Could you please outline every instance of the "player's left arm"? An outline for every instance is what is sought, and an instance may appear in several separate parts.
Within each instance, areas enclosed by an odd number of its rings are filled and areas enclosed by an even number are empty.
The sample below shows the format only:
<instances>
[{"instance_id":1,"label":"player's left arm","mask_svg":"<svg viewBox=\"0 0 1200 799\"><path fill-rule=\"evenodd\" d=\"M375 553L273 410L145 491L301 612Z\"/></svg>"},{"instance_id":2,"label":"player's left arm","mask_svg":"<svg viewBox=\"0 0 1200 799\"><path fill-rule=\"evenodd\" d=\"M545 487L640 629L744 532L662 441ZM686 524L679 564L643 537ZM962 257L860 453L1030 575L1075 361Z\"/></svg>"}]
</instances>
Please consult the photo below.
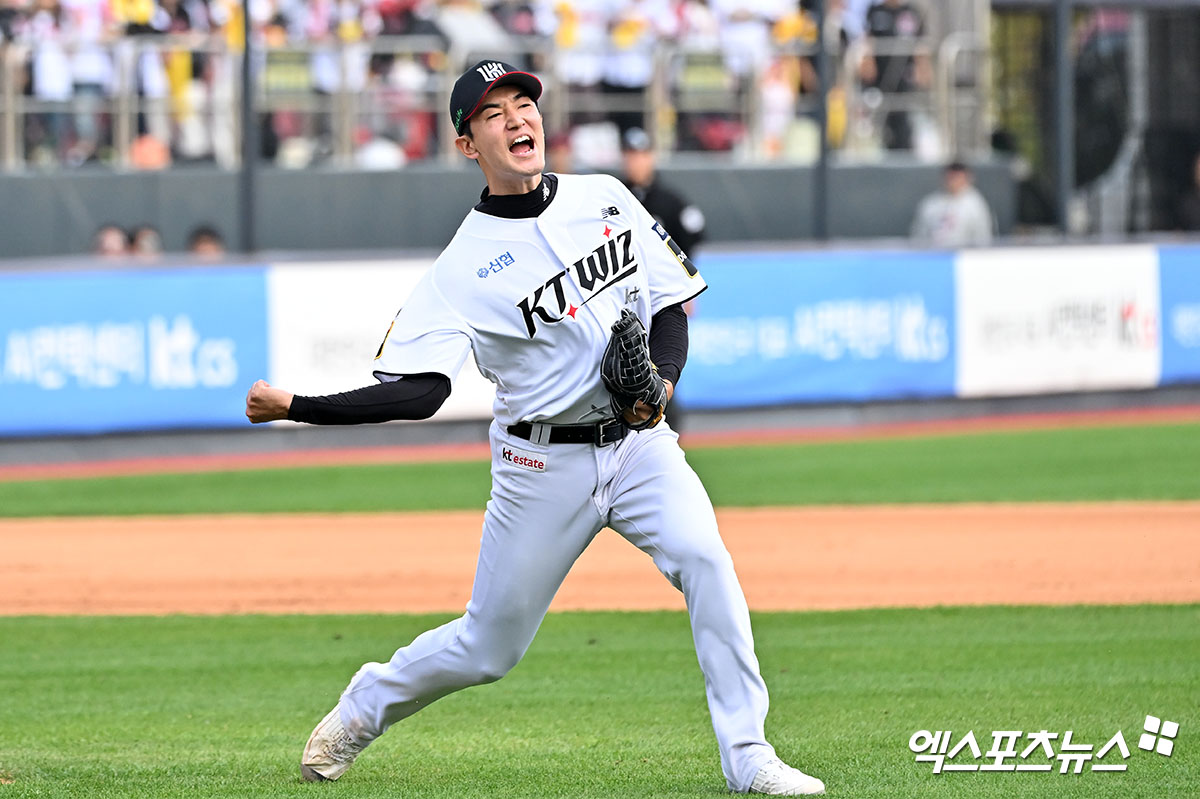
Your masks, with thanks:
<instances>
[{"instance_id":1,"label":"player's left arm","mask_svg":"<svg viewBox=\"0 0 1200 799\"><path fill-rule=\"evenodd\" d=\"M688 320L682 304L676 304L663 309L652 317L650 329L648 334L650 358L663 382L666 393L666 402L670 402L687 358L688 346ZM626 421L632 425L636 425L649 419L658 410L638 401L632 409L625 412Z\"/></svg>"}]
</instances>

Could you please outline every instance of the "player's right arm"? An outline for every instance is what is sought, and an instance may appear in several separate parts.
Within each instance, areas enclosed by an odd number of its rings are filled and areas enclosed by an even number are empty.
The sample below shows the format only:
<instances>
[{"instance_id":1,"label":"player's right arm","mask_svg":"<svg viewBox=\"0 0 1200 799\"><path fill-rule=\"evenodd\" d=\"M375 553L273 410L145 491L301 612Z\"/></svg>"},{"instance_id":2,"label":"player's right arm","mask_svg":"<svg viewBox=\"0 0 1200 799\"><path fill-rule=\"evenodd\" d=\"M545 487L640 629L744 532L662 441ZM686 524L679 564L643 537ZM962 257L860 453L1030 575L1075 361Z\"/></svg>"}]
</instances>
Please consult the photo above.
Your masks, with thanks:
<instances>
[{"instance_id":1,"label":"player's right arm","mask_svg":"<svg viewBox=\"0 0 1200 799\"><path fill-rule=\"evenodd\" d=\"M246 415L253 424L284 419L322 425L343 425L426 419L434 414L450 394L451 384L447 376L435 373L408 375L351 391L316 397L294 395L260 380L253 385L247 397Z\"/></svg>"},{"instance_id":2,"label":"player's right arm","mask_svg":"<svg viewBox=\"0 0 1200 799\"><path fill-rule=\"evenodd\" d=\"M246 415L253 424L284 419L322 425L342 425L425 419L433 415L449 396L452 382L471 351L470 328L434 284L433 275L439 259L434 268L422 278L391 325L375 357L373 374L381 383L346 392L317 397L294 395L261 381L254 384L247 397Z\"/></svg>"}]
</instances>

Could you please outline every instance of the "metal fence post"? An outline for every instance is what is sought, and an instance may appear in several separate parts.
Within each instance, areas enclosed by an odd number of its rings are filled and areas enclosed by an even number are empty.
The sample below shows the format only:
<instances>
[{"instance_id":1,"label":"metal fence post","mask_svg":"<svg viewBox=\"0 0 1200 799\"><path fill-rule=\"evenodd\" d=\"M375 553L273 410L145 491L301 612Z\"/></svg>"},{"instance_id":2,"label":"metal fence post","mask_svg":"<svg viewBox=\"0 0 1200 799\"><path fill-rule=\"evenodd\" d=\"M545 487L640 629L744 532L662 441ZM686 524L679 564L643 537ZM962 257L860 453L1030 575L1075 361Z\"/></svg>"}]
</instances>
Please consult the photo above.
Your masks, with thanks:
<instances>
[{"instance_id":1,"label":"metal fence post","mask_svg":"<svg viewBox=\"0 0 1200 799\"><path fill-rule=\"evenodd\" d=\"M1057 0L1055 8L1055 135L1057 163L1056 179L1057 187L1057 216L1061 232L1066 235L1071 232L1070 212L1075 181L1074 121L1074 67L1071 49L1072 19L1072 0Z\"/></svg>"},{"instance_id":2,"label":"metal fence post","mask_svg":"<svg viewBox=\"0 0 1200 799\"><path fill-rule=\"evenodd\" d=\"M241 160L239 176L239 195L238 199L240 230L240 250L246 254L256 251L256 219L255 215L257 158L258 152L257 120L254 109L254 82L252 58L252 25L250 13L250 0L242 0L243 28L243 41L241 87Z\"/></svg>"}]
</instances>

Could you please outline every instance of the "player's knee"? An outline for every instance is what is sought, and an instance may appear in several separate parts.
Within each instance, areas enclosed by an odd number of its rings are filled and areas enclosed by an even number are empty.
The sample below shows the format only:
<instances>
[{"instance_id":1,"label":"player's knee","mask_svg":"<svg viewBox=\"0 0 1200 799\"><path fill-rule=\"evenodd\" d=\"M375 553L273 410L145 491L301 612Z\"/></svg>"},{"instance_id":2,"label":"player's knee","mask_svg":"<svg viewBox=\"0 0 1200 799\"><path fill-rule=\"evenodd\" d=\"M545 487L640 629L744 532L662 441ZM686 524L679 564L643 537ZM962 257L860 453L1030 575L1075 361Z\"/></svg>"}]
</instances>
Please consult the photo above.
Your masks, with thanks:
<instances>
[{"instance_id":1,"label":"player's knee","mask_svg":"<svg viewBox=\"0 0 1200 799\"><path fill-rule=\"evenodd\" d=\"M700 579L719 574L732 569L732 560L726 549L722 548L695 548L679 554L676 559L677 567L674 577L667 575L673 582L684 582L696 579Z\"/></svg>"},{"instance_id":2,"label":"player's knee","mask_svg":"<svg viewBox=\"0 0 1200 799\"><path fill-rule=\"evenodd\" d=\"M491 652L479 662L479 678L481 684L496 682L508 674L517 665L524 652L510 648L506 650Z\"/></svg>"},{"instance_id":3,"label":"player's knee","mask_svg":"<svg viewBox=\"0 0 1200 799\"><path fill-rule=\"evenodd\" d=\"M502 678L516 666L523 656L526 648L515 642L513 638L496 632L475 630L464 642L466 646L466 657L471 666L472 678L480 684L492 683Z\"/></svg>"}]
</instances>

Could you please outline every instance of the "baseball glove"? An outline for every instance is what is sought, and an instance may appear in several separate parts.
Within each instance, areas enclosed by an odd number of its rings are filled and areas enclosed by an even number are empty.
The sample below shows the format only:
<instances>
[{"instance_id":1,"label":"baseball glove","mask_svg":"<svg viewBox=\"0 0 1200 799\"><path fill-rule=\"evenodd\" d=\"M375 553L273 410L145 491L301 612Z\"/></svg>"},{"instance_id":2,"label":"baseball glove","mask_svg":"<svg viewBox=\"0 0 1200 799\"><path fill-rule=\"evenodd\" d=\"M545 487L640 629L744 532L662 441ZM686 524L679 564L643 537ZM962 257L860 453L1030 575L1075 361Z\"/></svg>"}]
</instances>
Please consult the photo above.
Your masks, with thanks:
<instances>
[{"instance_id":1,"label":"baseball glove","mask_svg":"<svg viewBox=\"0 0 1200 799\"><path fill-rule=\"evenodd\" d=\"M610 395L610 404L615 417L631 429L641 430L653 427L662 419L667 399L666 388L650 358L647 332L639 318L628 309L624 309L620 318L612 327L612 333L601 361L601 374L604 384ZM632 410L639 401L653 409L650 418L631 424L625 417L625 411Z\"/></svg>"}]
</instances>

